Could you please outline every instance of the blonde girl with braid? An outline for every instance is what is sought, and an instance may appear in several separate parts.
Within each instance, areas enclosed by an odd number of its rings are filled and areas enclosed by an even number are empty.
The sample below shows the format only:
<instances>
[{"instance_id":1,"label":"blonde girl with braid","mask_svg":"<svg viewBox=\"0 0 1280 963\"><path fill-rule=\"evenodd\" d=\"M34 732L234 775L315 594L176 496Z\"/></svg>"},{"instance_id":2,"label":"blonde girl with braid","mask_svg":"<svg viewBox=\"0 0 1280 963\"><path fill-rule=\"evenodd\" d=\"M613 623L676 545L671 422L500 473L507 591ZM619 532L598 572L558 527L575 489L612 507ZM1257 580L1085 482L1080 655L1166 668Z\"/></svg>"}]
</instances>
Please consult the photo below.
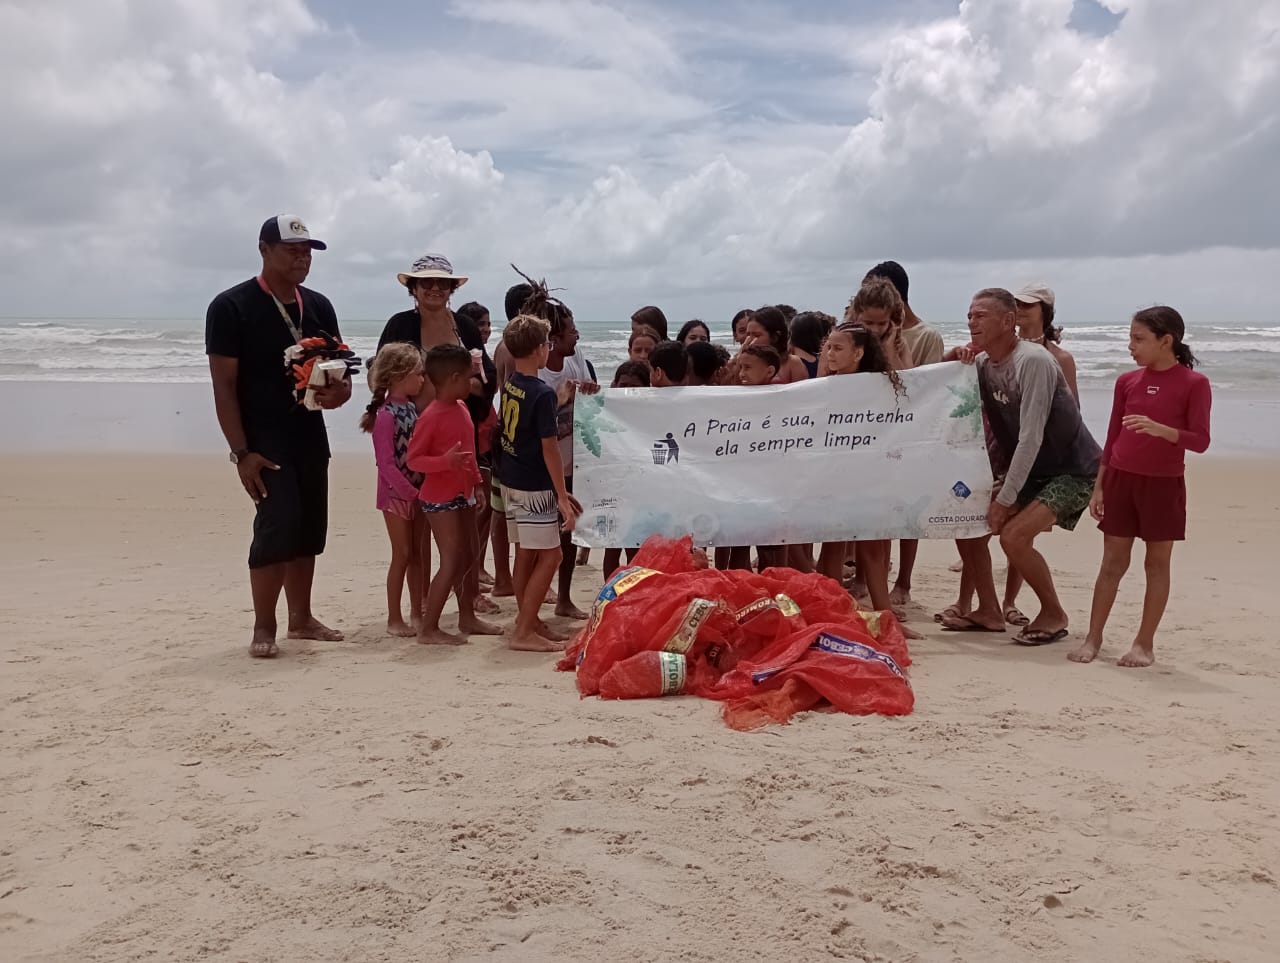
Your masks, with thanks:
<instances>
[{"instance_id":1,"label":"blonde girl with braid","mask_svg":"<svg viewBox=\"0 0 1280 963\"><path fill-rule=\"evenodd\" d=\"M385 345L378 353L370 369L369 382L374 395L359 423L362 430L372 434L377 468L377 508L382 512L391 546L391 556L386 583L388 611L387 630L391 636L414 637L421 618L424 575L421 549L424 518L418 504L418 492L423 480L422 475L409 469L407 463L408 447L418 416L414 400L424 389L423 355L418 347L409 343L398 342ZM404 621L401 608L402 590L407 576L411 608L411 622Z\"/></svg>"}]
</instances>

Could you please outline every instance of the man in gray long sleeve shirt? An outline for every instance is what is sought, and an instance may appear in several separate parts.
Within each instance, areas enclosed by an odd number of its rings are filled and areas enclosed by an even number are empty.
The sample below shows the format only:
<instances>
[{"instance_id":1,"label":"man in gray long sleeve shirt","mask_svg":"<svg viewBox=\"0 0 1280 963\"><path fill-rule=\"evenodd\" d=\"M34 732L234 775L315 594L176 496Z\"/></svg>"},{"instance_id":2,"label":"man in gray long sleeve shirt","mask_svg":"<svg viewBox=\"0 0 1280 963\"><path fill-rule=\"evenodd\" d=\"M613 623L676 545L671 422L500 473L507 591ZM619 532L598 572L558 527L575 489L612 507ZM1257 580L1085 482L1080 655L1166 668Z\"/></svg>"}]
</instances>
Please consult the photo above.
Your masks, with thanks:
<instances>
[{"instance_id":1,"label":"man in gray long sleeve shirt","mask_svg":"<svg viewBox=\"0 0 1280 963\"><path fill-rule=\"evenodd\" d=\"M980 391L989 430L989 451L998 487L989 510L989 522L1011 564L1020 571L1039 599L1042 610L1015 640L1025 644L1042 644L1066 637L1068 618L1059 601L1049 567L1034 545L1035 536L1056 524L1071 531L1090 501L1101 452L1082 420L1080 410L1055 359L1040 345L1018 339L1016 328L1016 301L1005 289L987 289L974 296L968 315L971 337L985 354L977 359Z\"/></svg>"}]
</instances>

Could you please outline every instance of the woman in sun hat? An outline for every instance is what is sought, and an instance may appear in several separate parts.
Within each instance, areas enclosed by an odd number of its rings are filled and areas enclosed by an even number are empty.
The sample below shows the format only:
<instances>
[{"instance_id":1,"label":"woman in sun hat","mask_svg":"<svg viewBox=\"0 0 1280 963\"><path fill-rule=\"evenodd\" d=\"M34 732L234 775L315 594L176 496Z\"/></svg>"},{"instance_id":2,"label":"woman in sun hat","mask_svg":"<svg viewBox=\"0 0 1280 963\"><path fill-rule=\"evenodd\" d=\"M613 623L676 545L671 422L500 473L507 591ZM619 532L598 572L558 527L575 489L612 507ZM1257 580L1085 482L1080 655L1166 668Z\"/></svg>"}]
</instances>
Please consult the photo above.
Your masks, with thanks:
<instances>
[{"instance_id":1,"label":"woman in sun hat","mask_svg":"<svg viewBox=\"0 0 1280 963\"><path fill-rule=\"evenodd\" d=\"M457 321L449 305L452 294L467 281L468 277L457 274L448 258L438 253L427 253L416 259L408 270L397 274L397 280L405 286L414 303L413 308L395 314L387 321L378 343L378 349L389 343L407 343L415 345L424 353L431 348L447 344L463 344ZM490 386L496 376L495 367L482 345L477 352L474 348L471 353L476 361L473 371L472 394L480 399L493 396ZM434 398L434 389L429 379L423 379L424 385L418 396L413 399L418 410L422 411ZM423 572L430 571L430 539L420 540L420 532L415 538L415 549L421 544ZM478 602L477 612L493 612L484 602Z\"/></svg>"},{"instance_id":2,"label":"woman in sun hat","mask_svg":"<svg viewBox=\"0 0 1280 963\"><path fill-rule=\"evenodd\" d=\"M462 344L456 321L449 305L451 295L469 278L456 274L449 259L439 253L427 253L415 260L408 271L397 273L397 280L406 287L415 307L393 315L386 324L378 343L379 350L387 343L405 342L413 344L424 351L441 344ZM421 394L415 400L420 410L432 400L435 392L428 380Z\"/></svg>"}]
</instances>

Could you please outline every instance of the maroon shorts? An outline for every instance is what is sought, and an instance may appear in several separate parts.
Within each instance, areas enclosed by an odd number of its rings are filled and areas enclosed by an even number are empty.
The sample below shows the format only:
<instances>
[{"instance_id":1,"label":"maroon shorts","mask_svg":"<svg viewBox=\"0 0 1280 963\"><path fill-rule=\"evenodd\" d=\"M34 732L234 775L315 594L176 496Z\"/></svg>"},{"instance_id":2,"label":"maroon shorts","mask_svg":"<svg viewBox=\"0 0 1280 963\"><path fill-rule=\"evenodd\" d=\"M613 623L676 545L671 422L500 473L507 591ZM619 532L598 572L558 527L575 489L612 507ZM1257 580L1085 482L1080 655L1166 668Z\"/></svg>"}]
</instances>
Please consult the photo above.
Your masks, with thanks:
<instances>
[{"instance_id":1,"label":"maroon shorts","mask_svg":"<svg viewBox=\"0 0 1280 963\"><path fill-rule=\"evenodd\" d=\"M1140 539L1147 542L1180 541L1185 539L1186 521L1186 491L1184 478L1139 475L1107 467L1103 480L1103 519L1098 528L1106 535Z\"/></svg>"}]
</instances>

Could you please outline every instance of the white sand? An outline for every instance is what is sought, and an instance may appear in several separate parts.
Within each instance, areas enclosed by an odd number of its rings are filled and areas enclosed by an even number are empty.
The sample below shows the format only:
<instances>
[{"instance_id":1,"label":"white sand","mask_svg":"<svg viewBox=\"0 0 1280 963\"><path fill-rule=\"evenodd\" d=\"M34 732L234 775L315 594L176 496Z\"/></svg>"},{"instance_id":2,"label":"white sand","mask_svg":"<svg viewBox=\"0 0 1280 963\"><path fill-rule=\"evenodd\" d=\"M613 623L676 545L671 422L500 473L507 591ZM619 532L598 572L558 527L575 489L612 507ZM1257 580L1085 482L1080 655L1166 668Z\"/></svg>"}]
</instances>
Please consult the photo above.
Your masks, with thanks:
<instances>
[{"instance_id":1,"label":"white sand","mask_svg":"<svg viewBox=\"0 0 1280 963\"><path fill-rule=\"evenodd\" d=\"M987 636L943 636L921 615L930 638L913 646L917 712L899 720L808 713L791 726L746 735L724 728L713 704L689 698L618 703L578 700L571 676L552 672L551 657L510 653L489 640L446 651L381 637L384 530L372 503L369 459L334 462L330 551L319 564L317 613L349 633L346 644L285 643L276 662L250 661L245 652L250 621L244 558L251 507L222 458L6 456L0 463L4 647L0 716L5 757L0 795L0 951L4 960L692 960L1274 960L1280 932L1280 702L1277 698L1275 546L1280 535L1280 462L1196 461L1191 476L1191 542L1175 554L1174 597L1152 671L1114 666L1136 624L1140 577L1123 587L1106 661L1082 668L1065 662L1066 644L1028 651ZM1078 631L1084 630L1100 538L1089 523L1047 542ZM952 599L951 546L924 545L917 594L933 610Z\"/></svg>"}]
</instances>

